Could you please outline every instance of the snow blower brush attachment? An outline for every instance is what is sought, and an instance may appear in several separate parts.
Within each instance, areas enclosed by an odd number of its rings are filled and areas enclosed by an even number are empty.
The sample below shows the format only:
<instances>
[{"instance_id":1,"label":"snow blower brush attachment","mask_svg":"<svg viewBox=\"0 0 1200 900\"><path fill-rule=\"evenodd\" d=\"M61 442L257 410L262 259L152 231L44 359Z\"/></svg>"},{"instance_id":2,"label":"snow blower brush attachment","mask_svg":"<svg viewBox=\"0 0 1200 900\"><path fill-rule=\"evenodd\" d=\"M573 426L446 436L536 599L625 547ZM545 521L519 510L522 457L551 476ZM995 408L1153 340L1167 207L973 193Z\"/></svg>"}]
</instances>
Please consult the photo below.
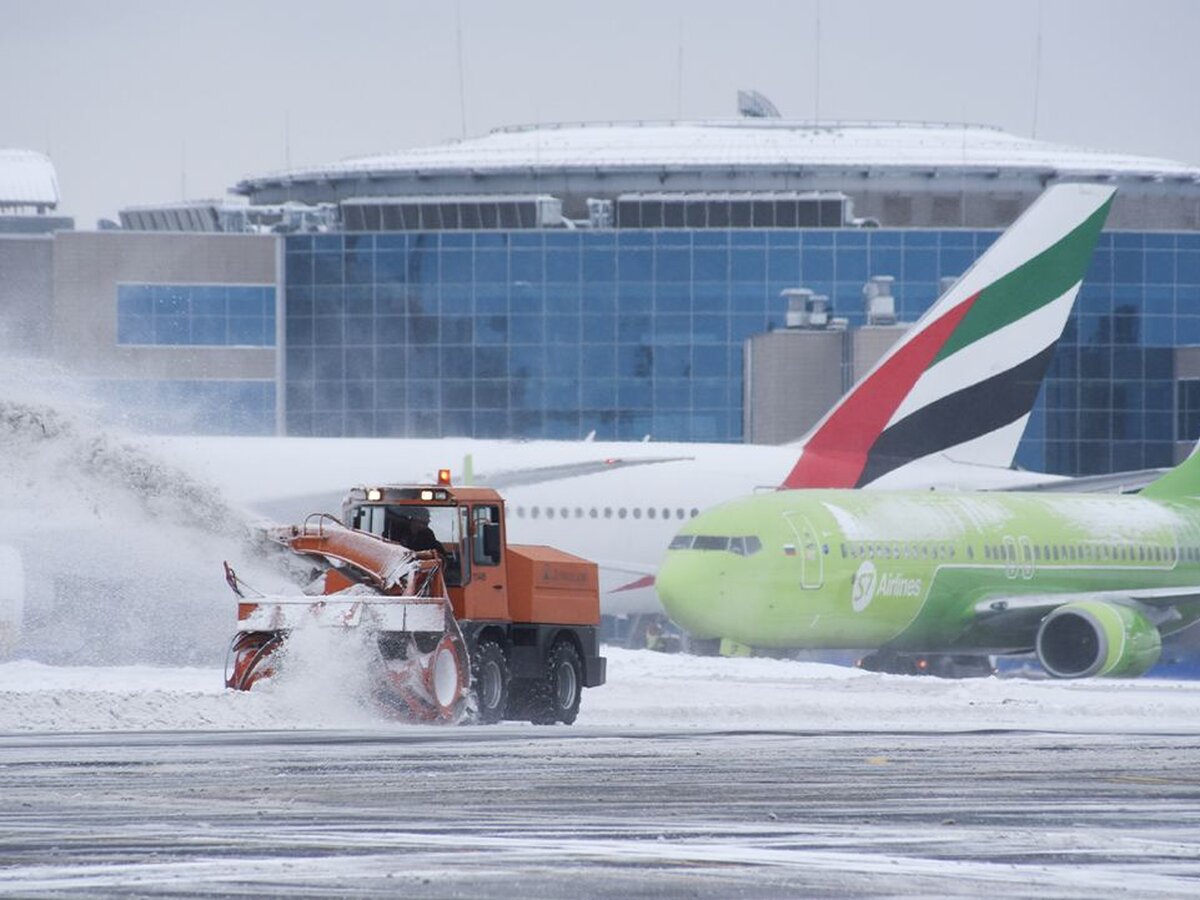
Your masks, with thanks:
<instances>
[{"instance_id":1,"label":"snow blower brush attachment","mask_svg":"<svg viewBox=\"0 0 1200 900\"><path fill-rule=\"evenodd\" d=\"M303 525L272 529L267 536L313 565L311 582L296 595L262 595L249 589L226 562L226 580L238 598L238 624L227 664L226 686L241 691L286 671L288 637L300 628L362 630L370 636L373 695L386 712L399 718L428 722L454 722L465 716L470 685L470 665L465 642L450 605L437 556L431 551L416 552L366 532L348 528L329 515L311 515Z\"/></svg>"}]
</instances>

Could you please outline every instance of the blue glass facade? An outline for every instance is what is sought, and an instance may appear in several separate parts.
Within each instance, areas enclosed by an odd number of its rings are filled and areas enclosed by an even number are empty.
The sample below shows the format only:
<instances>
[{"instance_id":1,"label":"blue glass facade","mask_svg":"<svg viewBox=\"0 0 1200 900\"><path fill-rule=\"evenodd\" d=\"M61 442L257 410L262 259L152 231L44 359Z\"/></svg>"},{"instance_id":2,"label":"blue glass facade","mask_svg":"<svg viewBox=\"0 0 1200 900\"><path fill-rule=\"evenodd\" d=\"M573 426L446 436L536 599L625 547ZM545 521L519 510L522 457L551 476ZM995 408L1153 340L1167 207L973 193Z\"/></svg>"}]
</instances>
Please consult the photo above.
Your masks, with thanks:
<instances>
[{"instance_id":1,"label":"blue glass facade","mask_svg":"<svg viewBox=\"0 0 1200 900\"><path fill-rule=\"evenodd\" d=\"M1036 416L1023 442L1020 460L1029 467L1077 475L1173 464L1173 441L1194 441L1200 436L1186 417L1176 414L1173 347L1200 344L1200 234L1116 232L1102 234L1061 344L1052 363Z\"/></svg>"},{"instance_id":2,"label":"blue glass facade","mask_svg":"<svg viewBox=\"0 0 1200 900\"><path fill-rule=\"evenodd\" d=\"M286 428L293 435L447 436L620 439L735 441L742 439L742 352L745 338L783 323L782 289L803 286L831 296L835 313L861 324L863 284L873 275L892 275L900 318L912 321L936 299L940 278L958 276L996 239L996 231L871 229L606 230L298 235L286 237ZM1169 464L1175 431L1171 345L1200 342L1200 234L1105 233L1018 458L1024 466L1060 472L1086 472Z\"/></svg>"},{"instance_id":3,"label":"blue glass facade","mask_svg":"<svg viewBox=\"0 0 1200 900\"><path fill-rule=\"evenodd\" d=\"M118 284L117 289L117 335L119 345L274 346L276 342L276 290L274 286L244 285Z\"/></svg>"}]
</instances>

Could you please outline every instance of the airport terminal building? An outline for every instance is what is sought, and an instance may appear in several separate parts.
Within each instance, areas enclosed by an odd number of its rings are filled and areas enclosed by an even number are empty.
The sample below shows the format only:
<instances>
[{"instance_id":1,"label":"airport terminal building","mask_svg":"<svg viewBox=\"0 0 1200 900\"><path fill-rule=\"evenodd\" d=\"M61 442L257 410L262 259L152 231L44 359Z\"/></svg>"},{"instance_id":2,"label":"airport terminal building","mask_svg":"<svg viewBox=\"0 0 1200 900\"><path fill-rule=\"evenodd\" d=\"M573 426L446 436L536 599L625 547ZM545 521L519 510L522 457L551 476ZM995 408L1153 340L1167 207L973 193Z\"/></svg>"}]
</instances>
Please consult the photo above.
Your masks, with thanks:
<instances>
[{"instance_id":1,"label":"airport terminal building","mask_svg":"<svg viewBox=\"0 0 1200 900\"><path fill-rule=\"evenodd\" d=\"M596 123L510 128L461 142L245 179L233 188L244 200L123 210L119 229L47 235L53 258L51 353L83 368L119 409L162 408L159 427L292 435L642 439L694 441L786 440L798 436L899 334L896 323L913 321L1050 183L1085 180L1115 184L1118 196L1019 453L1020 464L1056 473L1091 473L1169 464L1200 435L1200 169L1164 161L1050 145L988 128L938 124L798 123L770 117L699 122Z\"/></svg>"}]
</instances>

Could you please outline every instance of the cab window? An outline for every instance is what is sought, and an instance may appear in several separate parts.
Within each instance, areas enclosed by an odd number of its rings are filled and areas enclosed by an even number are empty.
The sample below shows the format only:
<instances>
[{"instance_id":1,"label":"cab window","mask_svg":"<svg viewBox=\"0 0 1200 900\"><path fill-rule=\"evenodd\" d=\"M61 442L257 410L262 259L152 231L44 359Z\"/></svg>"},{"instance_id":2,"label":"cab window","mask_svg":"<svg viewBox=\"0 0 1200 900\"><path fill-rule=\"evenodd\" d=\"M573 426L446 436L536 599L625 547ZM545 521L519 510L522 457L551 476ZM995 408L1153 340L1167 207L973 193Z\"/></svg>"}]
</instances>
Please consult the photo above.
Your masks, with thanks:
<instances>
[{"instance_id":1,"label":"cab window","mask_svg":"<svg viewBox=\"0 0 1200 900\"><path fill-rule=\"evenodd\" d=\"M492 566L499 565L501 558L500 521L499 505L477 505L472 508L471 540L473 559L476 565Z\"/></svg>"}]
</instances>

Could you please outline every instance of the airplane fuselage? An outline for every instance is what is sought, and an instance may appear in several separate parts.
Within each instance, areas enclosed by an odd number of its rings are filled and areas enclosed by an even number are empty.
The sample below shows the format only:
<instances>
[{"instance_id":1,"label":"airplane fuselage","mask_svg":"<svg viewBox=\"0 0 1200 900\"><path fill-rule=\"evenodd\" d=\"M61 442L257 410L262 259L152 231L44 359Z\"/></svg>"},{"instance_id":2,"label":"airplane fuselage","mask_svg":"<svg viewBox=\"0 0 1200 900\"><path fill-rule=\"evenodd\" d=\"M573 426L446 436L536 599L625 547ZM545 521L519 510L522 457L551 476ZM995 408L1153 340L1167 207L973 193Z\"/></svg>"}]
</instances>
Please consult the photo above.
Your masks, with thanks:
<instances>
[{"instance_id":1,"label":"airplane fuselage","mask_svg":"<svg viewBox=\"0 0 1200 900\"><path fill-rule=\"evenodd\" d=\"M1080 601L1123 601L1196 583L1200 576L1200 505L1192 501L1162 501L1115 495L986 494L930 491L892 492L817 490L773 493L724 504L689 522L677 537L658 575L658 592L672 618L696 637L721 637L756 646L779 648L888 648L900 651L1004 653L1031 650L1049 598L1071 595ZM1188 625L1196 616L1172 611L1169 619L1155 623L1164 634Z\"/></svg>"},{"instance_id":2,"label":"airplane fuselage","mask_svg":"<svg viewBox=\"0 0 1200 900\"><path fill-rule=\"evenodd\" d=\"M278 522L298 521L311 512L337 510L349 486L434 480L439 467L451 466L456 484L464 477L464 460L469 457L482 484L497 484L490 478L497 472L537 472L548 467L588 466L593 461L613 460L612 468L500 487L507 501L510 540L521 543L549 544L600 563L602 603L605 614L654 613L662 611L650 580L674 533L700 510L780 483L795 463L799 447L722 444L485 441L462 439L418 440L269 438L192 438L156 440L174 458L184 459L190 469L224 488L227 496ZM983 487L1049 480L1049 476L1006 469L956 465L940 461L920 461L888 475L882 485L968 484Z\"/></svg>"}]
</instances>

